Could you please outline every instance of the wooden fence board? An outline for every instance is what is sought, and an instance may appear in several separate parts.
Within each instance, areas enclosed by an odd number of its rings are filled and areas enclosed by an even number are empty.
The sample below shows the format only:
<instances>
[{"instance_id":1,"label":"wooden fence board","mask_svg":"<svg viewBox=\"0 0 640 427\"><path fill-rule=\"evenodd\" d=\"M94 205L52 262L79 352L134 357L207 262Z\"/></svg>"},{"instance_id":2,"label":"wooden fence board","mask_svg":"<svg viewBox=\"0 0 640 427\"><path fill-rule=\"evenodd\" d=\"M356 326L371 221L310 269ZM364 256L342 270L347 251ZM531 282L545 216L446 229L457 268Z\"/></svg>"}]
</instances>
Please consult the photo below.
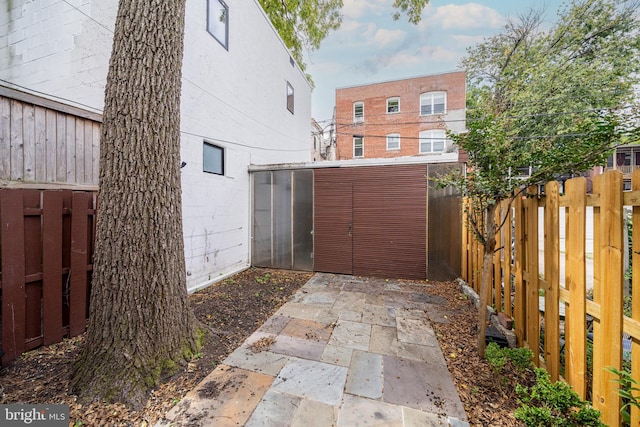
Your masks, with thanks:
<instances>
[{"instance_id":1,"label":"wooden fence board","mask_svg":"<svg viewBox=\"0 0 640 427\"><path fill-rule=\"evenodd\" d=\"M604 174L601 186L601 207L600 230L601 274L600 305L604 303L604 282L607 286L606 293L606 309L602 310L599 335L594 336L594 347L598 347L603 359L602 365L594 365L594 370L610 366L621 370L623 303L623 227L622 216L623 206L621 190L623 185L622 180L622 174ZM613 374L606 372L600 372L598 384L594 381L594 407L603 411L603 422L612 427L620 425L620 415L618 411L620 400Z\"/></svg>"},{"instance_id":2,"label":"wooden fence board","mask_svg":"<svg viewBox=\"0 0 640 427\"><path fill-rule=\"evenodd\" d=\"M46 111L44 108L35 106L35 126L34 130L35 138L35 164L33 165L35 168L35 180L39 182L45 182L47 179L46 146L46 133L47 129L46 122Z\"/></svg>"},{"instance_id":3,"label":"wooden fence board","mask_svg":"<svg viewBox=\"0 0 640 427\"><path fill-rule=\"evenodd\" d=\"M585 218L586 208L586 178L576 178L566 182L565 186L570 206L567 210L567 217L566 233L568 237L566 247L566 277L565 282L570 294L570 306L566 308L565 338L566 346L565 354L566 366L566 377L568 382L582 399L586 399L586 329L585 325L586 313L586 260L585 256L586 224Z\"/></svg>"},{"instance_id":4,"label":"wooden fence board","mask_svg":"<svg viewBox=\"0 0 640 427\"><path fill-rule=\"evenodd\" d=\"M56 113L56 181L63 183L67 182L67 163L68 159L67 154L67 146L70 144L64 143L67 134L67 120L64 114L60 113Z\"/></svg>"},{"instance_id":5,"label":"wooden fence board","mask_svg":"<svg viewBox=\"0 0 640 427\"><path fill-rule=\"evenodd\" d=\"M636 205L632 207L632 222L633 226L632 231L632 275L631 294L635 296L632 300L632 319L640 322L640 200ZM631 370L631 374L633 378L640 379L640 336L636 336L632 339ZM640 169L637 169L632 176L632 190L636 191L640 191ZM640 409L632 405L631 412L631 419L640 422ZM635 397L640 398L640 392L635 392Z\"/></svg>"},{"instance_id":6,"label":"wooden fence board","mask_svg":"<svg viewBox=\"0 0 640 427\"><path fill-rule=\"evenodd\" d=\"M55 111L51 110L46 110L45 123L46 128L45 135L45 163L46 173L44 181L49 182L55 182L57 178L57 115Z\"/></svg>"},{"instance_id":7,"label":"wooden fence board","mask_svg":"<svg viewBox=\"0 0 640 427\"><path fill-rule=\"evenodd\" d=\"M62 284L62 246L62 231L63 195L61 191L48 191L43 193L43 323L43 344L48 345L62 341L63 335L62 304L63 289Z\"/></svg>"},{"instance_id":8,"label":"wooden fence board","mask_svg":"<svg viewBox=\"0 0 640 427\"><path fill-rule=\"evenodd\" d=\"M545 187L546 203L544 213L544 275L546 284L545 293L545 307L544 320L545 324L544 343L545 352L544 358L551 380L555 382L559 379L560 366L559 351L560 336L559 293L559 260L560 254L559 237L559 186L557 182L548 182Z\"/></svg>"},{"instance_id":9,"label":"wooden fence board","mask_svg":"<svg viewBox=\"0 0 640 427\"><path fill-rule=\"evenodd\" d=\"M85 135L84 130L84 120L76 117L75 124L75 182L82 182L84 179L85 163L84 165L85 158L84 139Z\"/></svg>"},{"instance_id":10,"label":"wooden fence board","mask_svg":"<svg viewBox=\"0 0 640 427\"><path fill-rule=\"evenodd\" d=\"M67 141L66 148L66 163L65 180L62 182L76 182L76 169L75 165L76 161L76 119L71 116L66 116L65 129L65 140Z\"/></svg>"},{"instance_id":11,"label":"wooden fence board","mask_svg":"<svg viewBox=\"0 0 640 427\"><path fill-rule=\"evenodd\" d=\"M526 283L526 303L527 341L534 356L534 364L539 367L540 361L540 349L539 340L540 334L539 291L538 274L539 276L538 245L538 201L537 196L538 192L537 187L530 187L527 191L530 196L526 201L526 222L527 220L526 228L527 232L525 253L527 258L526 265L528 276Z\"/></svg>"},{"instance_id":12,"label":"wooden fence board","mask_svg":"<svg viewBox=\"0 0 640 427\"><path fill-rule=\"evenodd\" d=\"M3 364L7 361L13 360L24 351L25 339L25 284L24 243L23 190L0 190L0 219L2 247L2 347L5 354L2 358Z\"/></svg>"},{"instance_id":13,"label":"wooden fence board","mask_svg":"<svg viewBox=\"0 0 640 427\"><path fill-rule=\"evenodd\" d=\"M35 181L36 174L35 173L36 154L35 133L35 118L33 105L25 104L23 107L23 121L22 140L24 157L23 174L24 172L23 179L27 181Z\"/></svg>"},{"instance_id":14,"label":"wooden fence board","mask_svg":"<svg viewBox=\"0 0 640 427\"><path fill-rule=\"evenodd\" d=\"M504 285L504 296L505 300L504 304L505 308L504 313L511 318L513 316L511 295L512 289L512 259L511 261L512 253L512 240L513 236L512 231L512 209L510 201L505 201L503 204L504 213L503 218L505 220L503 225L504 235L504 249L503 253L504 261L503 267Z\"/></svg>"},{"instance_id":15,"label":"wooden fence board","mask_svg":"<svg viewBox=\"0 0 640 427\"><path fill-rule=\"evenodd\" d=\"M10 180L21 181L24 179L24 161L23 138L23 113L22 104L16 101L12 100L10 104L11 123L10 124L10 136L11 140L10 147L10 161L11 171Z\"/></svg>"},{"instance_id":16,"label":"wooden fence board","mask_svg":"<svg viewBox=\"0 0 640 427\"><path fill-rule=\"evenodd\" d=\"M514 202L516 215L515 216L515 251L517 255L515 259L515 276L514 280L515 286L515 292L514 315L516 336L518 346L523 346L525 338L526 312L526 301L524 281L524 260L522 256L524 249L524 206L522 197L517 197Z\"/></svg>"},{"instance_id":17,"label":"wooden fence board","mask_svg":"<svg viewBox=\"0 0 640 427\"><path fill-rule=\"evenodd\" d=\"M87 232L88 226L88 209L89 195L86 193L74 192L72 204L71 247L70 311L70 334L72 337L83 333L85 329L86 317L87 286L88 284L87 275L88 253L87 254L88 240Z\"/></svg>"},{"instance_id":18,"label":"wooden fence board","mask_svg":"<svg viewBox=\"0 0 640 427\"><path fill-rule=\"evenodd\" d=\"M11 148L10 117L11 105L10 100L6 98L0 98L0 153L11 153ZM10 165L11 155L4 155L0 156L0 179L4 179L7 180L11 178L11 163Z\"/></svg>"}]
</instances>

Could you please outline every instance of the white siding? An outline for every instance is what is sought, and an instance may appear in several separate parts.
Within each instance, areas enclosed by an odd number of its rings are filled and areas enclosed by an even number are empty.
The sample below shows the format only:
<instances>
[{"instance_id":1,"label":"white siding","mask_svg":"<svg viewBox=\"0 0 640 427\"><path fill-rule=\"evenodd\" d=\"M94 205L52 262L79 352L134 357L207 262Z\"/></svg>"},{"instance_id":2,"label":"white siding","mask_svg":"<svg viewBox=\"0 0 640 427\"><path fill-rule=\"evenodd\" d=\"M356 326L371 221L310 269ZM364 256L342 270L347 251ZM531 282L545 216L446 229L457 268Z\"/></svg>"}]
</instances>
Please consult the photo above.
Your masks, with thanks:
<instances>
[{"instance_id":1,"label":"white siding","mask_svg":"<svg viewBox=\"0 0 640 427\"><path fill-rule=\"evenodd\" d=\"M186 13L185 48L183 64L181 122L182 137L181 156L186 165L182 170L184 235L188 288L193 290L248 266L250 262L250 182L247 165L310 161L309 141L311 113L311 89L302 72L290 62L289 54L256 0L236 0L229 3L229 49L225 50L206 30L206 0L187 0ZM0 11L0 55L0 79L49 96L101 110L118 0L68 0L74 7L61 0L13 0L11 11L5 6ZM225 176L203 173L202 143L204 139L225 149ZM286 86L288 80L295 90L295 115L286 109Z\"/></svg>"}]
</instances>

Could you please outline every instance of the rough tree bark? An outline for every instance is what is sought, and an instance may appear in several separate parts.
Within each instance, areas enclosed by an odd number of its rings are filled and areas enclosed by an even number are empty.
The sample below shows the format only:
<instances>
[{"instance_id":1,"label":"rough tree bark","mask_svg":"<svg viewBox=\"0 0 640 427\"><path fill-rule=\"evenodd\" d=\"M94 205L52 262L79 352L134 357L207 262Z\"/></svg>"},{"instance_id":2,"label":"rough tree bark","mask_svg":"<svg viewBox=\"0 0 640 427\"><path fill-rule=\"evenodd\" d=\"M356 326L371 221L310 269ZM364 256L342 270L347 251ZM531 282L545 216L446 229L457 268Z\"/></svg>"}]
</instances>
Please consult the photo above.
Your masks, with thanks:
<instances>
[{"instance_id":1,"label":"rough tree bark","mask_svg":"<svg viewBox=\"0 0 640 427\"><path fill-rule=\"evenodd\" d=\"M480 295L479 294L480 305L478 315L478 321L479 333L477 338L478 352L481 358L485 356L486 342L487 309L490 284L493 268L493 256L495 251L497 226L494 217L497 208L497 204L493 203L486 206L484 214L484 245L483 266L481 278Z\"/></svg>"},{"instance_id":2,"label":"rough tree bark","mask_svg":"<svg viewBox=\"0 0 640 427\"><path fill-rule=\"evenodd\" d=\"M100 185L90 320L83 349L74 369L73 389L82 399L105 398L110 401L120 401L135 407L144 403L149 389L157 383L163 373L173 370L198 350L196 321L187 299L181 209L180 156L180 102L185 0L120 0L106 88L100 151Z\"/></svg>"}]
</instances>

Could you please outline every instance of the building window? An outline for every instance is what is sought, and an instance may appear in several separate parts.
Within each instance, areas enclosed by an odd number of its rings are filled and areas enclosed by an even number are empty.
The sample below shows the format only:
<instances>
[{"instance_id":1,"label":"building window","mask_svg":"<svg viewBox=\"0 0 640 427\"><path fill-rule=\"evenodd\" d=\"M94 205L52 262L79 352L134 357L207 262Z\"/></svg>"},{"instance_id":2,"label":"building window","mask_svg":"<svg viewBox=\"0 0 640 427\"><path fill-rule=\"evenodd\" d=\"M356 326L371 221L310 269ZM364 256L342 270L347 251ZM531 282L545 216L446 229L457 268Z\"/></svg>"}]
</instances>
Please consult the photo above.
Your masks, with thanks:
<instances>
[{"instance_id":1,"label":"building window","mask_svg":"<svg viewBox=\"0 0 640 427\"><path fill-rule=\"evenodd\" d=\"M400 100L398 97L395 97L387 99L387 113L396 113L400 112Z\"/></svg>"},{"instance_id":2,"label":"building window","mask_svg":"<svg viewBox=\"0 0 640 427\"><path fill-rule=\"evenodd\" d=\"M203 144L203 172L213 173L219 175L224 175L224 150L223 148L209 143L205 141Z\"/></svg>"},{"instance_id":3,"label":"building window","mask_svg":"<svg viewBox=\"0 0 640 427\"><path fill-rule=\"evenodd\" d=\"M364 156L364 144L363 137L359 136L354 136L353 141L353 157L356 158L363 158Z\"/></svg>"},{"instance_id":4,"label":"building window","mask_svg":"<svg viewBox=\"0 0 640 427\"><path fill-rule=\"evenodd\" d=\"M228 6L221 0L208 0L207 5L207 30L224 48L228 50Z\"/></svg>"},{"instance_id":5,"label":"building window","mask_svg":"<svg viewBox=\"0 0 640 427\"><path fill-rule=\"evenodd\" d=\"M386 136L387 146L387 150L399 150L400 148L400 134L390 134Z\"/></svg>"},{"instance_id":6,"label":"building window","mask_svg":"<svg viewBox=\"0 0 640 427\"><path fill-rule=\"evenodd\" d=\"M287 81L286 94L286 102L287 108L293 115L294 111L294 89L292 85L288 82Z\"/></svg>"},{"instance_id":7,"label":"building window","mask_svg":"<svg viewBox=\"0 0 640 427\"><path fill-rule=\"evenodd\" d=\"M420 95L420 114L425 115L444 114L446 110L446 92L428 92Z\"/></svg>"},{"instance_id":8,"label":"building window","mask_svg":"<svg viewBox=\"0 0 640 427\"><path fill-rule=\"evenodd\" d=\"M420 132L419 137L420 146L419 151L421 154L426 153L439 153L443 152L445 144L445 130L429 130Z\"/></svg>"},{"instance_id":9,"label":"building window","mask_svg":"<svg viewBox=\"0 0 640 427\"><path fill-rule=\"evenodd\" d=\"M353 109L354 123L364 122L364 103L362 102L355 102L353 105Z\"/></svg>"}]
</instances>

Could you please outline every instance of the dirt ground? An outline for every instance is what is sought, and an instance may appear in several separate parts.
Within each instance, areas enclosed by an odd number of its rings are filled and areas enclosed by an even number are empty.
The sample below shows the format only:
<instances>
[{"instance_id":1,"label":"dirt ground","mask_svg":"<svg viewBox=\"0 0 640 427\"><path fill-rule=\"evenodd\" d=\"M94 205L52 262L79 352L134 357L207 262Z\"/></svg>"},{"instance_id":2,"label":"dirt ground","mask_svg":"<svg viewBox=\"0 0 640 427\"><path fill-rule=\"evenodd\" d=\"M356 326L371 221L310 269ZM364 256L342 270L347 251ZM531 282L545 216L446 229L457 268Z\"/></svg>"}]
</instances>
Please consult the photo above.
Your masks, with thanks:
<instances>
[{"instance_id":1,"label":"dirt ground","mask_svg":"<svg viewBox=\"0 0 640 427\"><path fill-rule=\"evenodd\" d=\"M194 387L282 305L311 277L311 273L251 268L189 297L197 318L211 333L197 358L189 363L186 368L152 391L145 407L139 411L130 410L120 404L109 404L102 402L83 404L69 391L72 364L78 355L84 336L68 339L56 345L40 348L25 354L0 373L0 403L61 403L70 405L71 426L152 426L190 390ZM509 426L520 425L511 415L517 406L515 384L522 381L520 374L506 375L495 375L489 363L479 358L475 349L476 311L454 283L442 282L431 282L427 292L446 298L449 322L433 324L449 368L472 426Z\"/></svg>"}]
</instances>

